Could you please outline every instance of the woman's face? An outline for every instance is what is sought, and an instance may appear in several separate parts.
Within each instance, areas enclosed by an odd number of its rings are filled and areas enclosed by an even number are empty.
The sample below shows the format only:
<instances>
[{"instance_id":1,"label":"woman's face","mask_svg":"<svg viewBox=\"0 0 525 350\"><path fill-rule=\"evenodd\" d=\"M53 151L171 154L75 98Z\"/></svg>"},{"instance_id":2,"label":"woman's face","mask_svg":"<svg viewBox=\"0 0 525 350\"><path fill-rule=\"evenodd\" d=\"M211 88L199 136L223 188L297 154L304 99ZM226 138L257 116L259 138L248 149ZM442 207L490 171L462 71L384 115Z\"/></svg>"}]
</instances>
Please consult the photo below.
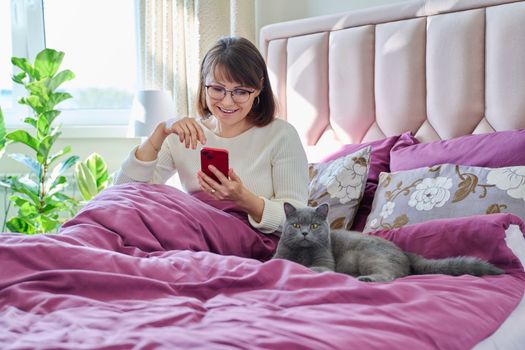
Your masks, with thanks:
<instances>
[{"instance_id":1,"label":"woman's face","mask_svg":"<svg viewBox=\"0 0 525 350\"><path fill-rule=\"evenodd\" d=\"M205 81L206 89L206 103L208 108L221 124L228 126L236 125L239 123L243 124L247 122L246 117L251 110L254 102L260 91L251 87L245 86L237 82L229 81L219 75L214 76L210 74Z\"/></svg>"}]
</instances>

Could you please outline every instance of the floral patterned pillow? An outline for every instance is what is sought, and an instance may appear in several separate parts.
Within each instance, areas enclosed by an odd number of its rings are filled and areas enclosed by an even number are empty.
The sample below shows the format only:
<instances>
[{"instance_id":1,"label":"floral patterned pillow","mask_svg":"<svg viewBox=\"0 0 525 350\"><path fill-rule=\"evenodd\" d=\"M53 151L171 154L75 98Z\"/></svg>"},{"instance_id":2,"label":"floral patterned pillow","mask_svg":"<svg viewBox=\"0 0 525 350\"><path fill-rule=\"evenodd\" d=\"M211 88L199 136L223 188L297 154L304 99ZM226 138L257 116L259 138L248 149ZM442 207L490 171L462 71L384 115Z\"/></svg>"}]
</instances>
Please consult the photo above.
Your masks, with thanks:
<instances>
[{"instance_id":1,"label":"floral patterned pillow","mask_svg":"<svg viewBox=\"0 0 525 350\"><path fill-rule=\"evenodd\" d=\"M350 154L343 156L331 161L313 164L309 165L310 176L309 195L309 206L316 206L324 203L328 203L330 208L328 219L332 228L344 228L349 229L352 224L365 188L369 166L371 148L370 146Z\"/></svg>"},{"instance_id":2,"label":"floral patterned pillow","mask_svg":"<svg viewBox=\"0 0 525 350\"><path fill-rule=\"evenodd\" d=\"M368 217L365 232L377 229L388 229L439 218L450 218L474 215L506 212L514 214L525 220L525 166L518 166L499 168L491 168L475 167L447 164L390 173L381 173L378 187L374 199L371 213Z\"/></svg>"}]
</instances>

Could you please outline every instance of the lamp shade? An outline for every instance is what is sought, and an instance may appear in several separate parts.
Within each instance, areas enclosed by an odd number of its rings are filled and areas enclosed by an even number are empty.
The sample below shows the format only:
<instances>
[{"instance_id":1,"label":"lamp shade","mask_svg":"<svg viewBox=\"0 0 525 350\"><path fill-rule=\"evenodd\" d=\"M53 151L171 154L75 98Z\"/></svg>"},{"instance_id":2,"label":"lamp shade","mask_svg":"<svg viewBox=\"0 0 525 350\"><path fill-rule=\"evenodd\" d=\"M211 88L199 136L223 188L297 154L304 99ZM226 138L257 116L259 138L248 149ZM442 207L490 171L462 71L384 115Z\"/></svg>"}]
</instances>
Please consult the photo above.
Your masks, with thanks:
<instances>
[{"instance_id":1,"label":"lamp shade","mask_svg":"<svg viewBox=\"0 0 525 350\"><path fill-rule=\"evenodd\" d=\"M141 90L136 93L133 103L130 122L128 132L132 136L146 136L150 135L157 125L161 122L174 117L175 108L170 91L160 90Z\"/></svg>"}]
</instances>

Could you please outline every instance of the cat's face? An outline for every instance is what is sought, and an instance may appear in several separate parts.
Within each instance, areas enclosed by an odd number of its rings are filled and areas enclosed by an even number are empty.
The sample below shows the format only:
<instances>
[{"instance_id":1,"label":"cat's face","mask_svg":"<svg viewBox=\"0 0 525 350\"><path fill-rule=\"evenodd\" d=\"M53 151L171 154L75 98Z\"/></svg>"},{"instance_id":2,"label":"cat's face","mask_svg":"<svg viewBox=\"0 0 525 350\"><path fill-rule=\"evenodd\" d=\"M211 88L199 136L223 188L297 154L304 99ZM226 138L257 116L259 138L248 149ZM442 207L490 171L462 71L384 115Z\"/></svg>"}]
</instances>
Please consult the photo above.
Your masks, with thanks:
<instances>
[{"instance_id":1,"label":"cat's face","mask_svg":"<svg viewBox=\"0 0 525 350\"><path fill-rule=\"evenodd\" d=\"M330 234L329 225L326 219L328 212L328 204L323 204L315 208L308 207L304 208L296 208L292 205L288 203L284 203L286 218L282 234L280 239L282 243L289 247L300 247L302 248L320 246L325 247L330 244Z\"/></svg>"}]
</instances>

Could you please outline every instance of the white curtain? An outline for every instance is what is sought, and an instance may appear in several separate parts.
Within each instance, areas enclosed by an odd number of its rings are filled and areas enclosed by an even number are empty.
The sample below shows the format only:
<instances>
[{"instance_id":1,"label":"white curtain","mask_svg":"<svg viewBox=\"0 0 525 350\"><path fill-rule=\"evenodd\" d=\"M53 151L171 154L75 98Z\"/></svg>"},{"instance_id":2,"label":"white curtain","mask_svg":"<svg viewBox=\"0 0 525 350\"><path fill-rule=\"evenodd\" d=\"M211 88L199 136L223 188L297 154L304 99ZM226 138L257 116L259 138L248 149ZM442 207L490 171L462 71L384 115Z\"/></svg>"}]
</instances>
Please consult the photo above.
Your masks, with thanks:
<instances>
[{"instance_id":1,"label":"white curtain","mask_svg":"<svg viewBox=\"0 0 525 350\"><path fill-rule=\"evenodd\" d=\"M205 53L219 37L230 35L243 36L255 43L255 0L138 0L137 7L139 21L138 36L140 78L139 85L140 90L170 90L173 96L177 116L196 116L195 99L198 87L200 63Z\"/></svg>"}]
</instances>

